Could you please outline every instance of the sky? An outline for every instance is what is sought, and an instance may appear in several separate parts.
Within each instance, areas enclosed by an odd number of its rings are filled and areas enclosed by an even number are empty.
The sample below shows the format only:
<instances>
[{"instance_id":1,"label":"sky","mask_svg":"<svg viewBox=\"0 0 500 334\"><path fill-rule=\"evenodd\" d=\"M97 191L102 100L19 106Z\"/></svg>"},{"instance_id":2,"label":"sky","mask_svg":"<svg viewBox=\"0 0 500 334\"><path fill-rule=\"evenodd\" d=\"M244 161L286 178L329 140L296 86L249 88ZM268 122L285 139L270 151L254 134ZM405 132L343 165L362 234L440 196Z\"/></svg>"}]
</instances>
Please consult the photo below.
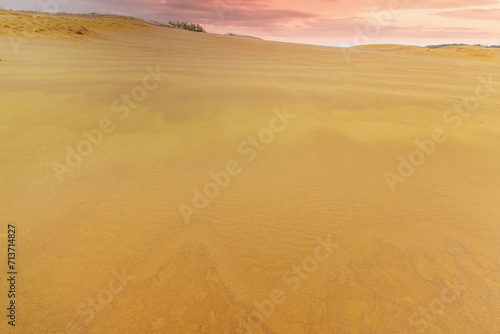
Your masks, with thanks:
<instances>
[{"instance_id":1,"label":"sky","mask_svg":"<svg viewBox=\"0 0 500 334\"><path fill-rule=\"evenodd\" d=\"M269 0L265 1L261 0L0 0L0 7L17 10L58 11L85 13L92 12L128 15L161 22L176 21L185 21L199 23L210 33L232 33L259 37L270 40L338 46L347 46L363 44L402 44L423 45L447 43L490 44L500 45L500 0Z\"/></svg>"}]
</instances>

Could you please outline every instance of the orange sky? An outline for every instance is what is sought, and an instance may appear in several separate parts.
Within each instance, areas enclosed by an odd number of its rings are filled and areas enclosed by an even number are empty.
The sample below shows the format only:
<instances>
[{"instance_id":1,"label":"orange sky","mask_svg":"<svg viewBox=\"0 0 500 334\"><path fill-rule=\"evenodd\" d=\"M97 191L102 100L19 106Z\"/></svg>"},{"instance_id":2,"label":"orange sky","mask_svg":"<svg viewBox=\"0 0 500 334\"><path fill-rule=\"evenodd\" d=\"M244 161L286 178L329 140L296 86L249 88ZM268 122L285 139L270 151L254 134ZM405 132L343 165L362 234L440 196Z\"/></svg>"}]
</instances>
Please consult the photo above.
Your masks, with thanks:
<instances>
[{"instance_id":1,"label":"orange sky","mask_svg":"<svg viewBox=\"0 0 500 334\"><path fill-rule=\"evenodd\" d=\"M346 45L380 43L414 44L421 45L443 43L467 43L500 44L500 0L306 0L274 0L270 1L254 0L68 0L0 0L0 6L11 9L23 9L47 11L56 10L70 12L98 12L122 14L165 22L169 20L183 20L201 23L209 32L222 33L233 33L251 35L274 40L342 46Z\"/></svg>"}]
</instances>

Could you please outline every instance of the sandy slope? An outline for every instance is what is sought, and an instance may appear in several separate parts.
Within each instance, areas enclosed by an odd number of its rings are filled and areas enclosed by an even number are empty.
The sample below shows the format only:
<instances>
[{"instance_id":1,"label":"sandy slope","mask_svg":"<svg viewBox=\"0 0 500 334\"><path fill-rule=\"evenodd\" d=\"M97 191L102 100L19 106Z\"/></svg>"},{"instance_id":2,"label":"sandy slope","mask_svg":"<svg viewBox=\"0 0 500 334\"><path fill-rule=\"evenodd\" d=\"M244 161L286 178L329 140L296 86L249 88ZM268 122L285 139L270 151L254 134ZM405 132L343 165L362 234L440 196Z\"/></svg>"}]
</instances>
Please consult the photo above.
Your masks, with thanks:
<instances>
[{"instance_id":1,"label":"sandy slope","mask_svg":"<svg viewBox=\"0 0 500 334\"><path fill-rule=\"evenodd\" d=\"M195 33L149 26L115 32L94 22L88 35L69 40L67 30L51 31L49 38L21 29L21 40L0 34L0 153L0 193L2 233L6 233L8 221L18 228L18 333L499 333L500 245L500 55L498 50L478 51L473 48L428 49L396 46L371 46L348 50L326 48ZM231 177L229 185L185 223L178 205L193 205L193 188L201 189L233 159L239 164L239 174ZM396 183L392 192L385 176L397 174L401 155L406 161L417 148L415 141L430 138L437 127L448 136L405 181ZM101 144L59 180L54 167L64 165L68 146L73 149L86 138L82 132L97 129L106 117L112 122ZM145 76L150 87L161 81L125 118L124 103L111 104L143 84ZM267 133L271 120L281 131L253 157L247 136ZM447 112L453 105L472 101L477 86L485 97L469 115ZM274 118L285 110L294 117L284 127ZM491 74L498 84L477 85ZM159 68L162 74L156 81L150 73ZM321 247L329 237L333 245L327 249ZM0 15L0 26L9 25L4 17ZM2 309L8 301L2 292ZM3 278L2 291L9 289ZM4 318L1 332L8 327ZM255 303L265 305L260 312Z\"/></svg>"}]
</instances>

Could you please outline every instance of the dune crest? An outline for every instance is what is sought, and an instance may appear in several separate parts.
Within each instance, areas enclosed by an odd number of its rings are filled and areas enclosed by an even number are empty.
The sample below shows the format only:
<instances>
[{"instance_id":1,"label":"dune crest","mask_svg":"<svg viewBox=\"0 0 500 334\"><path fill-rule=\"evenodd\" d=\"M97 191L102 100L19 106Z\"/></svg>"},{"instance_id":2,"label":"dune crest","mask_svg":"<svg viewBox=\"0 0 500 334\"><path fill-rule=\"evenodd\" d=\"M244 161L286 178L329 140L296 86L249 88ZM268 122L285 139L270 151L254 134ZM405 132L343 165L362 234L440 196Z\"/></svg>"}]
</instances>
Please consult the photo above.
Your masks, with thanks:
<instances>
[{"instance_id":1,"label":"dune crest","mask_svg":"<svg viewBox=\"0 0 500 334\"><path fill-rule=\"evenodd\" d=\"M4 35L22 37L39 37L55 39L81 38L85 36L97 36L101 32L109 32L130 31L143 29L151 26L146 21L139 19L124 16L114 15L80 14L55 14L28 12L18 12L0 9L0 35Z\"/></svg>"}]
</instances>

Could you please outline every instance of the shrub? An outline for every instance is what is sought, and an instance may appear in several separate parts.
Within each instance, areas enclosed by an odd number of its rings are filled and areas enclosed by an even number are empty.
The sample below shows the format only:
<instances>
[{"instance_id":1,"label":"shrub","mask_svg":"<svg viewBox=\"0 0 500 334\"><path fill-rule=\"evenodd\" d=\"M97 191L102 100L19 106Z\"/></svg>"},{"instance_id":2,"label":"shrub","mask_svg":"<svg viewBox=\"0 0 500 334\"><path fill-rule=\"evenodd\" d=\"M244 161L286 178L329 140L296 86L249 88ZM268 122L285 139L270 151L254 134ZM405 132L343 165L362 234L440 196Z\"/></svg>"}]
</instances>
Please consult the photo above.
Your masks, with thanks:
<instances>
[{"instance_id":1,"label":"shrub","mask_svg":"<svg viewBox=\"0 0 500 334\"><path fill-rule=\"evenodd\" d=\"M179 28L191 31L200 32L206 32L203 27L199 24L190 23L184 22L178 22L169 21L169 25Z\"/></svg>"}]
</instances>

